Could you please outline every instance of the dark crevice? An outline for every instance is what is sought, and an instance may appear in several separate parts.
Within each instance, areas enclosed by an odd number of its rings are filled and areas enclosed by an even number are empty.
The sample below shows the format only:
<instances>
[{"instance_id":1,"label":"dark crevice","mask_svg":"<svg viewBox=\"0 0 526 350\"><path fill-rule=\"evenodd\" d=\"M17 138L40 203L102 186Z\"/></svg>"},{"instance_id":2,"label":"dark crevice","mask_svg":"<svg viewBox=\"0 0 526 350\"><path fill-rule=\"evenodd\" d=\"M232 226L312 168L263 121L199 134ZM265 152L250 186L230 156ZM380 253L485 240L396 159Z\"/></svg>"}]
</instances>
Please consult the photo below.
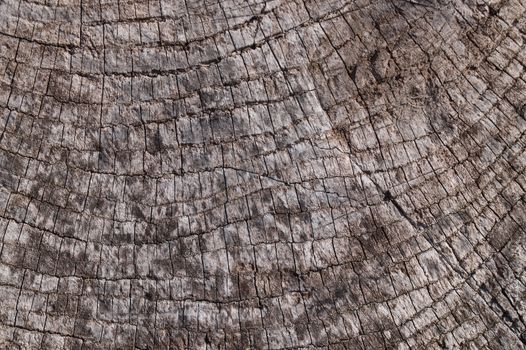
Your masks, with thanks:
<instances>
[{"instance_id":1,"label":"dark crevice","mask_svg":"<svg viewBox=\"0 0 526 350\"><path fill-rule=\"evenodd\" d=\"M406 212L402 207L395 199L389 190L388 190L384 192L384 196L383 200L386 201L391 202L400 214L414 227L418 229L426 229L427 227L428 226L420 222L413 220Z\"/></svg>"}]
</instances>

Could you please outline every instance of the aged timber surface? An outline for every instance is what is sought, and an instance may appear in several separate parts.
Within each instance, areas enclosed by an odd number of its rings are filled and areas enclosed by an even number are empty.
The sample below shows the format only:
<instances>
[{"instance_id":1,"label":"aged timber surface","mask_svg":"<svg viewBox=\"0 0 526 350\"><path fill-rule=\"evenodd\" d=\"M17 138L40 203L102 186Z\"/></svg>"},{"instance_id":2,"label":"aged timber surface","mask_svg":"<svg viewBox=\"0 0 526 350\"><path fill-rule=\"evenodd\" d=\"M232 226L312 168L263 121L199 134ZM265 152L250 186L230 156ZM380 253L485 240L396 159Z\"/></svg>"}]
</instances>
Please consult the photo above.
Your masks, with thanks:
<instances>
[{"instance_id":1,"label":"aged timber surface","mask_svg":"<svg viewBox=\"0 0 526 350\"><path fill-rule=\"evenodd\" d=\"M298 348L361 349L522 349L526 343L526 0L101 0L0 0L0 349L273 349Z\"/></svg>"}]
</instances>

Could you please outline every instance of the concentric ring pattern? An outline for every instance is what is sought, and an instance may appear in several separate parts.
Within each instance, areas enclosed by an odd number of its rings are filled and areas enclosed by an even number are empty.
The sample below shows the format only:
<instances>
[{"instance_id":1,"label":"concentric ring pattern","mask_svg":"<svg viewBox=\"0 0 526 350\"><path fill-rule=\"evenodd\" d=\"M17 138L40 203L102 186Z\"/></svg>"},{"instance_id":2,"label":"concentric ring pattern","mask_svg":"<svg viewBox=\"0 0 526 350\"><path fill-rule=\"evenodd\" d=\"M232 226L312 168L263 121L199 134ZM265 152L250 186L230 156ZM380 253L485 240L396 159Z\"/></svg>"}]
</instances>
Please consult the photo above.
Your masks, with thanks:
<instances>
[{"instance_id":1,"label":"concentric ring pattern","mask_svg":"<svg viewBox=\"0 0 526 350\"><path fill-rule=\"evenodd\" d=\"M526 171L526 3L522 0L146 0L1 0L0 5L0 349L260 349L265 348L398 349L521 349L526 342Z\"/></svg>"}]
</instances>

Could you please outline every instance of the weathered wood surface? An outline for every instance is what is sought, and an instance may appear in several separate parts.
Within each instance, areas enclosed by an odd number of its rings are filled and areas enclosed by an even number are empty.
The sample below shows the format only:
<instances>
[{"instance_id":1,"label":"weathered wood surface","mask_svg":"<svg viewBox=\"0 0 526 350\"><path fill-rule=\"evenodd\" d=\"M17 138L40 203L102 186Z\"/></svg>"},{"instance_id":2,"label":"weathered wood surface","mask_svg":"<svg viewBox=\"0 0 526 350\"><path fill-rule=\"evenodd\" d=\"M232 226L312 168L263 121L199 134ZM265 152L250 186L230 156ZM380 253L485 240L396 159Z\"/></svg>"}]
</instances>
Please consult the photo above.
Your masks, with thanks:
<instances>
[{"instance_id":1,"label":"weathered wood surface","mask_svg":"<svg viewBox=\"0 0 526 350\"><path fill-rule=\"evenodd\" d=\"M0 349L204 349L328 347L332 349L426 348L519 349L526 343L526 196L526 79L526 3L522 0L363 0L183 1L1 0L0 15Z\"/></svg>"}]
</instances>

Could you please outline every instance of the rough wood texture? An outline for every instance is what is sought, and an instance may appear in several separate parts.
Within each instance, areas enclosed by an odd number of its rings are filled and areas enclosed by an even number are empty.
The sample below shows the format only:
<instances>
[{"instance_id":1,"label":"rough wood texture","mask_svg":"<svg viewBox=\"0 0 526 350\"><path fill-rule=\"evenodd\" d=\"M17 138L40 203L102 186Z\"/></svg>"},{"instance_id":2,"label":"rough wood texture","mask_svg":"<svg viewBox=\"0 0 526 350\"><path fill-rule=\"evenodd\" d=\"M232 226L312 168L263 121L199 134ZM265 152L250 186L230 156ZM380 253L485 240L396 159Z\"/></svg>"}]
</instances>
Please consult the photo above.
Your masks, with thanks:
<instances>
[{"instance_id":1,"label":"rough wood texture","mask_svg":"<svg viewBox=\"0 0 526 350\"><path fill-rule=\"evenodd\" d=\"M526 134L526 3L522 0L284 0L263 1L137 0L0 0L0 349L244 349L309 347L338 349L423 348L520 349L526 342Z\"/></svg>"}]
</instances>

